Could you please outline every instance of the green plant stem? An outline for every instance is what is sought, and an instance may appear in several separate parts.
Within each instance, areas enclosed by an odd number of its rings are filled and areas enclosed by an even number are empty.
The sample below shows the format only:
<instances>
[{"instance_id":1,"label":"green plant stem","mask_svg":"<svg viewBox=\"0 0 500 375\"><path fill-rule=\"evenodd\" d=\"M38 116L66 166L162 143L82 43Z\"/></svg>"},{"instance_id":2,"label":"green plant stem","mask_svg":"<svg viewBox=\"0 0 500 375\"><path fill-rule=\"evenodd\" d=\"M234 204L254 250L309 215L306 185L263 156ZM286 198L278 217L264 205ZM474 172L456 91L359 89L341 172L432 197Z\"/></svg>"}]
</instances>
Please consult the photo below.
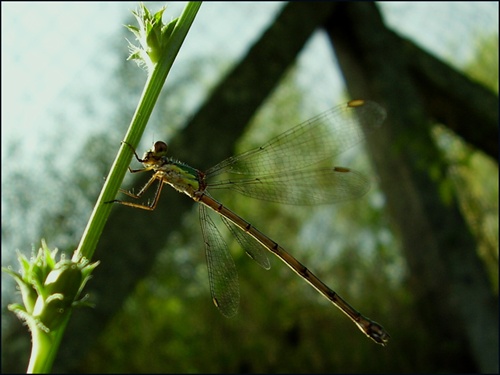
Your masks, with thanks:
<instances>
[{"instance_id":1,"label":"green plant stem","mask_svg":"<svg viewBox=\"0 0 500 375\"><path fill-rule=\"evenodd\" d=\"M186 6L182 14L177 21L174 28L158 62L149 76L138 106L124 141L135 147L138 143L143 133L149 118L172 65L201 5L201 2L190 2ZM78 262L82 256L90 261L92 257L105 224L113 205L105 203L113 200L117 193L131 160L132 154L130 149L122 145L99 196L79 245L72 258L73 262ZM66 320L57 329L47 333L35 324L31 327L33 343L28 372L45 373L50 372L68 321L71 314L68 314Z\"/></svg>"},{"instance_id":2,"label":"green plant stem","mask_svg":"<svg viewBox=\"0 0 500 375\"><path fill-rule=\"evenodd\" d=\"M138 143L144 131L146 125L172 65L201 5L201 2L190 2L186 6L175 26L164 53L148 79L139 103L124 141L135 147ZM132 157L131 149L122 145L103 187L77 250L73 259L79 254L91 260L98 241L113 205L104 203L114 199L122 182Z\"/></svg>"},{"instance_id":3,"label":"green plant stem","mask_svg":"<svg viewBox=\"0 0 500 375\"><path fill-rule=\"evenodd\" d=\"M50 332L45 332L39 327L35 326L31 327L32 340L33 344L30 360L27 371L27 373L51 373L52 365L57 354L58 349L71 314L68 314L66 319L56 331Z\"/></svg>"}]
</instances>

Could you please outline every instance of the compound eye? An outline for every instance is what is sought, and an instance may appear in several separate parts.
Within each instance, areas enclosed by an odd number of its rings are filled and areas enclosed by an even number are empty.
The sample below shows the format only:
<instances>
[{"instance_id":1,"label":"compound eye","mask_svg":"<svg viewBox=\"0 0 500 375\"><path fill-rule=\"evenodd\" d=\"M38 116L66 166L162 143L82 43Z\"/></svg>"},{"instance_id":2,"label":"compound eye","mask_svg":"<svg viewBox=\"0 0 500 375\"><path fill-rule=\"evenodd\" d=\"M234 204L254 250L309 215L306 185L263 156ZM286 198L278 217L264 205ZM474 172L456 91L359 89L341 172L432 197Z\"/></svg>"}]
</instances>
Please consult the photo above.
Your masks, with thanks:
<instances>
[{"instance_id":1,"label":"compound eye","mask_svg":"<svg viewBox=\"0 0 500 375\"><path fill-rule=\"evenodd\" d=\"M166 153L167 151L167 145L166 143L161 141L156 141L154 145L154 152L157 153Z\"/></svg>"}]
</instances>

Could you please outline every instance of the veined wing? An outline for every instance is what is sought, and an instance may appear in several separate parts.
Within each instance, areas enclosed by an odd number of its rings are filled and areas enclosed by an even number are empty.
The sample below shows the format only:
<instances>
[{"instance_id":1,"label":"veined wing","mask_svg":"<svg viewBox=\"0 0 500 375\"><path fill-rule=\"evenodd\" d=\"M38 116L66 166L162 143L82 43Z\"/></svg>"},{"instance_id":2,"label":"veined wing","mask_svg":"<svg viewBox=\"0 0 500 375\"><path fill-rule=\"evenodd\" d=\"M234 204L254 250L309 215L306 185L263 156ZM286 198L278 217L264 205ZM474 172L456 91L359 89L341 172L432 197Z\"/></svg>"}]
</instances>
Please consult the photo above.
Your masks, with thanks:
<instances>
[{"instance_id":1,"label":"veined wing","mask_svg":"<svg viewBox=\"0 0 500 375\"><path fill-rule=\"evenodd\" d=\"M199 204L199 215L203 238L205 243L206 256L211 294L213 302L224 316L229 317L236 315L239 305L239 288L238 277L236 267L225 242L215 224L208 214L207 209L204 205Z\"/></svg>"},{"instance_id":2,"label":"veined wing","mask_svg":"<svg viewBox=\"0 0 500 375\"><path fill-rule=\"evenodd\" d=\"M264 247L253 238L249 235L238 228L229 220L223 216L220 216L222 220L227 227L233 235L237 240L240 245L247 255L265 269L269 270L271 266Z\"/></svg>"},{"instance_id":3,"label":"veined wing","mask_svg":"<svg viewBox=\"0 0 500 375\"><path fill-rule=\"evenodd\" d=\"M220 188L233 190L247 196L259 199L286 204L307 205L334 203L359 198L369 190L370 182L365 176L358 172L347 168L335 167L331 168L315 169L280 173L256 178L236 177L231 180L223 180L207 186L211 191Z\"/></svg>"},{"instance_id":4,"label":"veined wing","mask_svg":"<svg viewBox=\"0 0 500 375\"><path fill-rule=\"evenodd\" d=\"M225 160L208 170L206 174L208 179L226 172L229 176L227 180L231 181L236 176L244 180L264 176L268 177L278 172L287 172L300 170L329 159L363 140L366 134L378 127L386 117L386 111L375 102L359 100L355 100L333 108L295 127L271 140L262 146Z\"/></svg>"}]
</instances>

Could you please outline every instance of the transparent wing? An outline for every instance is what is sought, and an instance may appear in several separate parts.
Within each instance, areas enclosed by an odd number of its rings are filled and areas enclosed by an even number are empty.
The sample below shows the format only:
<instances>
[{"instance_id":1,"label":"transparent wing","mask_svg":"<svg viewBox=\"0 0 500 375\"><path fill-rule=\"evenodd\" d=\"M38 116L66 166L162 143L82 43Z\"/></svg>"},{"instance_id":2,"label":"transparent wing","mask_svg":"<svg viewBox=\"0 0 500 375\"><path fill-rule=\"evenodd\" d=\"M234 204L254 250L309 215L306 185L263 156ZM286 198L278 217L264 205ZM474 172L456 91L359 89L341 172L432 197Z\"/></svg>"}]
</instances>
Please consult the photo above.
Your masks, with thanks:
<instances>
[{"instance_id":1,"label":"transparent wing","mask_svg":"<svg viewBox=\"0 0 500 375\"><path fill-rule=\"evenodd\" d=\"M239 302L239 287L237 271L233 260L230 254L227 246L215 224L208 214L206 207L200 203L199 210L200 224L205 245L205 249L211 294L214 303L222 314L227 317L234 316L238 310Z\"/></svg>"},{"instance_id":2,"label":"transparent wing","mask_svg":"<svg viewBox=\"0 0 500 375\"><path fill-rule=\"evenodd\" d=\"M331 109L303 123L280 135L262 146L225 160L207 171L208 188L213 189L222 188L235 190L250 197L289 204L310 204L331 203L356 198L364 194L369 188L369 181L359 173L348 168L332 167L332 157L342 152L363 140L367 134L379 127L386 115L385 110L374 102L357 100ZM219 175L219 180L212 179Z\"/></svg>"},{"instance_id":3,"label":"transparent wing","mask_svg":"<svg viewBox=\"0 0 500 375\"><path fill-rule=\"evenodd\" d=\"M244 195L262 200L287 204L305 205L324 204L345 201L358 198L365 194L369 189L370 183L368 179L360 173L346 168L329 168L327 169L316 169L277 174L256 178L225 180L214 186L210 185L211 189L219 187L236 191Z\"/></svg>"},{"instance_id":4,"label":"transparent wing","mask_svg":"<svg viewBox=\"0 0 500 375\"><path fill-rule=\"evenodd\" d=\"M263 246L250 236L238 228L227 219L221 215L222 220L237 240L240 245L251 259L252 259L265 269L268 270L271 268L269 260L267 256L266 251Z\"/></svg>"},{"instance_id":5,"label":"transparent wing","mask_svg":"<svg viewBox=\"0 0 500 375\"><path fill-rule=\"evenodd\" d=\"M375 102L357 100L333 108L295 127L271 140L262 146L236 156L231 157L221 162L207 171L207 175L211 177L223 173L228 173L234 175L245 175L249 177L266 176L279 171L290 171L299 170L330 158L342 152L363 140L366 134L380 126L386 116L385 110Z\"/></svg>"}]
</instances>

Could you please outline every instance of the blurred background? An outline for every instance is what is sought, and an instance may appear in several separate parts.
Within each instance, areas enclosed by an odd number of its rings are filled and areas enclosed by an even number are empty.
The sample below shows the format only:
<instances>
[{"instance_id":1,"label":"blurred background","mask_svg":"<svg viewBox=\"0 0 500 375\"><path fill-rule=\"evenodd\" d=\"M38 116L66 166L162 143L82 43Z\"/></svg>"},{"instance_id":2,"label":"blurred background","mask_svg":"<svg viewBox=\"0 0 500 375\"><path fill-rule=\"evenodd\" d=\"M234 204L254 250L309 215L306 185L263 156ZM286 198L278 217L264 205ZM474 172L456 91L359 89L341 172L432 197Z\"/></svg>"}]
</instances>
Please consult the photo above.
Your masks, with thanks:
<instances>
[{"instance_id":1,"label":"blurred background","mask_svg":"<svg viewBox=\"0 0 500 375\"><path fill-rule=\"evenodd\" d=\"M96 308L75 310L53 370L60 372L498 372L498 2L442 3L386 2L360 4L256 2L204 2L176 60L138 150L140 154L159 138L168 142L171 155L203 171L234 153L242 152L335 105L356 98L376 99L388 110L388 118L380 132L367 140L368 152L358 145L338 163L362 171L372 182L372 190L361 199L332 206L300 207L272 204L230 194L220 194L216 197L279 243L366 316L382 324L393 337L386 348L373 344L341 313L276 258L270 255L272 269L266 272L245 255L235 240L227 237L239 274L241 301L238 316L228 320L211 303L204 252L195 203L167 188L154 213L116 206L100 240L95 259L101 261L86 289ZM128 59L128 41L135 38L123 25L137 24L131 13L139 4L128 2L78 3L2 3L2 266L17 270L16 249L29 256L44 237L50 247L71 254L78 244L93 207L141 95L147 74ZM25 372L30 354L29 332L6 307L21 300L13 281L2 273L2 372ZM164 22L179 16L186 3L167 3ZM147 177L127 176L123 188L140 188ZM144 3L154 13L163 3Z\"/></svg>"}]
</instances>

